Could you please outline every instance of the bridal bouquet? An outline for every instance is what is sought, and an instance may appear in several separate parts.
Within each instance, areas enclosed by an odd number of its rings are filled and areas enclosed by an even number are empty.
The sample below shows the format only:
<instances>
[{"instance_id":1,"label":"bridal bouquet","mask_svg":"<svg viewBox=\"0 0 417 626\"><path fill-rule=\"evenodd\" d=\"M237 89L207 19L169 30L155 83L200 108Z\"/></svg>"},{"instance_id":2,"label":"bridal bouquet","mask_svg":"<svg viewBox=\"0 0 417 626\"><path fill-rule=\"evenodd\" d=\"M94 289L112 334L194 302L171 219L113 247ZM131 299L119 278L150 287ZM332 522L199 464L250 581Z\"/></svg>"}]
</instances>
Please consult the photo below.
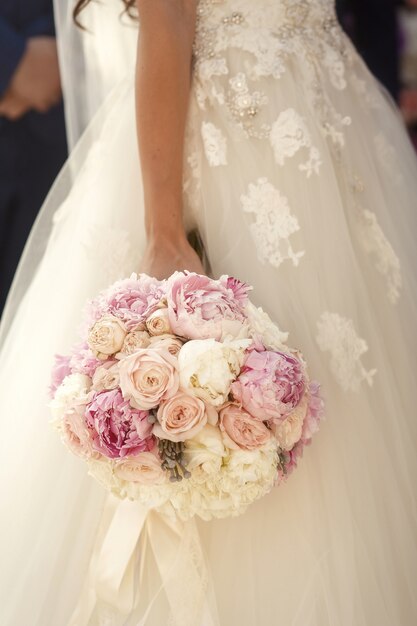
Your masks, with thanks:
<instances>
[{"instance_id":1,"label":"bridal bouquet","mask_svg":"<svg viewBox=\"0 0 417 626\"><path fill-rule=\"evenodd\" d=\"M90 474L116 496L139 500L148 506L174 511L184 520L198 514L203 519L240 514L251 503L267 493L290 474L319 425L324 410L318 384L310 381L305 361L299 352L286 346L287 335L282 333L263 310L254 306L248 298L249 286L232 277L224 276L217 280L191 273L176 273L164 282L142 275L134 275L111 286L90 303L85 326L84 341L67 357L58 357L53 372L51 409L54 423L69 449L87 461Z\"/></svg>"}]
</instances>

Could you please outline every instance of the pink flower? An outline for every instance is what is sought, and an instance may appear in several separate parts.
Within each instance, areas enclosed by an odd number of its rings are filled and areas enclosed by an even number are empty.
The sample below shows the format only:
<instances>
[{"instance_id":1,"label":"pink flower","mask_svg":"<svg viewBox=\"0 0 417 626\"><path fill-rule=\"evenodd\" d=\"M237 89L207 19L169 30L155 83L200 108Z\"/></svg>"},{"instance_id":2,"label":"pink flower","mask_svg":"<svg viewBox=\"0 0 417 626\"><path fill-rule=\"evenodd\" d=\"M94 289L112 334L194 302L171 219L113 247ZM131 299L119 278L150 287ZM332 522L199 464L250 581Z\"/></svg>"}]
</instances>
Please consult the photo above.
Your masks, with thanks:
<instances>
[{"instance_id":1,"label":"pink flower","mask_svg":"<svg viewBox=\"0 0 417 626\"><path fill-rule=\"evenodd\" d=\"M179 385L178 362L166 349L152 348L140 349L135 353L121 360L119 368L120 384L124 398L130 401L132 406L140 409L147 410L157 407L162 400L172 397L178 390Z\"/></svg>"},{"instance_id":2,"label":"pink flower","mask_svg":"<svg viewBox=\"0 0 417 626\"><path fill-rule=\"evenodd\" d=\"M77 346L73 352L70 361L70 366L73 373L77 373L85 375L91 378L93 377L95 370L103 365L103 361L96 358L86 343Z\"/></svg>"},{"instance_id":3,"label":"pink flower","mask_svg":"<svg viewBox=\"0 0 417 626\"><path fill-rule=\"evenodd\" d=\"M271 422L271 427L280 449L284 451L288 451L292 450L302 437L303 427L305 422L308 409L308 394L305 394L297 407L282 420L276 420Z\"/></svg>"},{"instance_id":4,"label":"pink flower","mask_svg":"<svg viewBox=\"0 0 417 626\"><path fill-rule=\"evenodd\" d=\"M194 437L209 422L213 424L217 423L218 416L214 408L207 405L200 399L179 391L176 395L160 404L157 414L158 423L154 427L153 434L161 439L165 439L176 442L185 441Z\"/></svg>"},{"instance_id":5,"label":"pink flower","mask_svg":"<svg viewBox=\"0 0 417 626\"><path fill-rule=\"evenodd\" d=\"M303 456L305 445L301 439L293 448L291 451L282 453L281 458L284 462L284 466L279 466L278 471L278 482L285 482L286 480L297 467L299 461Z\"/></svg>"},{"instance_id":6,"label":"pink flower","mask_svg":"<svg viewBox=\"0 0 417 626\"><path fill-rule=\"evenodd\" d=\"M169 334L171 333L170 322L169 324L168 308L158 308L147 318L146 322L146 326L148 331L151 336L159 336Z\"/></svg>"},{"instance_id":7,"label":"pink flower","mask_svg":"<svg viewBox=\"0 0 417 626\"><path fill-rule=\"evenodd\" d=\"M88 344L95 357L103 361L121 350L127 334L126 328L122 321L114 316L110 315L106 315L95 322L88 335Z\"/></svg>"},{"instance_id":8,"label":"pink flower","mask_svg":"<svg viewBox=\"0 0 417 626\"><path fill-rule=\"evenodd\" d=\"M57 389L68 375L71 374L71 370L70 363L71 357L58 355L55 355L55 362L52 370L50 390L50 396L53 397Z\"/></svg>"},{"instance_id":9,"label":"pink flower","mask_svg":"<svg viewBox=\"0 0 417 626\"><path fill-rule=\"evenodd\" d=\"M163 283L142 273L138 278L135 274L130 278L119 281L112 285L105 295L105 299L107 303L107 309L110 314L122 320L129 330L144 322L149 315L158 308L161 301L165 296Z\"/></svg>"},{"instance_id":10,"label":"pink flower","mask_svg":"<svg viewBox=\"0 0 417 626\"><path fill-rule=\"evenodd\" d=\"M163 483L166 479L166 474L162 468L161 461L154 452L142 452L133 458L127 458L116 461L114 472L117 477L128 482L137 483L148 485L159 484Z\"/></svg>"},{"instance_id":11,"label":"pink flower","mask_svg":"<svg viewBox=\"0 0 417 626\"><path fill-rule=\"evenodd\" d=\"M247 294L249 287L235 279L224 277L217 281L198 274L176 272L168 281L167 297L169 318L172 330L176 334L189 339L201 339L212 338L219 340L227 334L237 336L246 319L244 310L248 300Z\"/></svg>"},{"instance_id":12,"label":"pink flower","mask_svg":"<svg viewBox=\"0 0 417 626\"><path fill-rule=\"evenodd\" d=\"M140 452L152 450L155 441L151 435L152 427L149 421L149 413L145 411L132 409L128 401L123 398L120 389L110 390L96 394L86 408L86 417L88 425L94 430L94 446L97 451L109 458L122 458L128 455L135 455Z\"/></svg>"},{"instance_id":13,"label":"pink flower","mask_svg":"<svg viewBox=\"0 0 417 626\"><path fill-rule=\"evenodd\" d=\"M315 381L311 381L308 392L309 397L307 414L303 424L302 438L305 443L309 443L314 435L319 429L320 422L324 417L324 402L320 395L320 384Z\"/></svg>"},{"instance_id":14,"label":"pink flower","mask_svg":"<svg viewBox=\"0 0 417 626\"><path fill-rule=\"evenodd\" d=\"M61 427L63 435L63 439L68 448L76 455L85 458L97 456L93 447L94 437L85 420L85 406L75 406L63 416Z\"/></svg>"},{"instance_id":15,"label":"pink flower","mask_svg":"<svg viewBox=\"0 0 417 626\"><path fill-rule=\"evenodd\" d=\"M243 408L256 418L262 421L273 419L280 420L296 408L303 396L306 388L306 382L301 362L291 355L282 352L250 350L246 357L239 377L232 385L232 393L235 400L242 404Z\"/></svg>"},{"instance_id":16,"label":"pink flower","mask_svg":"<svg viewBox=\"0 0 417 626\"><path fill-rule=\"evenodd\" d=\"M107 390L107 391L115 389L119 386L119 376L118 361L107 360L101 367L97 368L94 374L92 379L92 383L94 391L99 392Z\"/></svg>"},{"instance_id":17,"label":"pink flower","mask_svg":"<svg viewBox=\"0 0 417 626\"><path fill-rule=\"evenodd\" d=\"M229 402L220 412L220 429L222 432L224 442L227 448L231 449L254 450L262 447L271 439L271 432L263 422L255 419L245 411L235 404Z\"/></svg>"},{"instance_id":18,"label":"pink flower","mask_svg":"<svg viewBox=\"0 0 417 626\"><path fill-rule=\"evenodd\" d=\"M177 357L182 347L184 342L180 339L174 335L170 334L163 334L165 335L155 336L150 338L149 346L153 348L162 348L167 350L172 356Z\"/></svg>"}]
</instances>

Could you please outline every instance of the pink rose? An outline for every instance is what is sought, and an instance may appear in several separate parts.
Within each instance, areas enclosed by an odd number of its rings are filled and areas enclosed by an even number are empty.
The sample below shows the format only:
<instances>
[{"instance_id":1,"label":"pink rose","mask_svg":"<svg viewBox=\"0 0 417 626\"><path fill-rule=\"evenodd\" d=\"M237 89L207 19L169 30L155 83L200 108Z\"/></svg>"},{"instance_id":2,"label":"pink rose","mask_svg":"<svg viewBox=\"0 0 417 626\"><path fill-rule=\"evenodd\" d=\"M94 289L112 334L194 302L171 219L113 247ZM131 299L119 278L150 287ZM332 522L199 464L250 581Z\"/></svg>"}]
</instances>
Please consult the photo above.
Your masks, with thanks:
<instances>
[{"instance_id":1,"label":"pink rose","mask_svg":"<svg viewBox=\"0 0 417 626\"><path fill-rule=\"evenodd\" d=\"M95 322L88 335L88 344L94 355L101 360L105 360L110 356L120 351L123 345L127 332L125 325L119 319L112 315L106 315Z\"/></svg>"},{"instance_id":2,"label":"pink rose","mask_svg":"<svg viewBox=\"0 0 417 626\"><path fill-rule=\"evenodd\" d=\"M88 424L94 431L94 448L103 455L111 459L132 455L151 450L155 444L151 434L152 426L149 421L149 413L145 411L132 409L128 401L123 398L120 388L111 391L107 391L96 394L86 408L86 419Z\"/></svg>"},{"instance_id":3,"label":"pink rose","mask_svg":"<svg viewBox=\"0 0 417 626\"><path fill-rule=\"evenodd\" d=\"M132 483L138 483L148 485L160 484L166 481L166 474L162 468L160 460L154 452L142 452L134 457L116 461L114 472L116 476L122 480Z\"/></svg>"},{"instance_id":4,"label":"pink rose","mask_svg":"<svg viewBox=\"0 0 417 626\"><path fill-rule=\"evenodd\" d=\"M301 400L306 390L306 380L301 362L292 355L281 352L252 350L247 354L239 377L232 385L232 395L253 417L263 421L271 419L281 419L295 409Z\"/></svg>"},{"instance_id":5,"label":"pink rose","mask_svg":"<svg viewBox=\"0 0 417 626\"><path fill-rule=\"evenodd\" d=\"M158 409L157 416L158 421L154 427L153 434L161 439L166 439L175 442L180 442L193 438L208 422L215 424L218 418L217 413L214 408L207 405L200 399L196 397L188 395L184 392L180 392L168 400L162 402Z\"/></svg>"},{"instance_id":6,"label":"pink rose","mask_svg":"<svg viewBox=\"0 0 417 626\"><path fill-rule=\"evenodd\" d=\"M149 347L166 349L172 356L177 357L182 347L184 342L180 339L174 335L170 334L165 334L163 335L151 337Z\"/></svg>"},{"instance_id":7,"label":"pink rose","mask_svg":"<svg viewBox=\"0 0 417 626\"><path fill-rule=\"evenodd\" d=\"M85 406L78 406L73 408L64 415L60 428L62 429L63 439L68 448L76 455L85 458L89 458L97 456L93 447L94 437L85 420Z\"/></svg>"},{"instance_id":8,"label":"pink rose","mask_svg":"<svg viewBox=\"0 0 417 626\"><path fill-rule=\"evenodd\" d=\"M112 285L105 295L105 299L107 303L108 312L122 320L129 330L145 322L146 318L158 307L165 294L163 283L142 273L138 278L135 274L130 278L119 281Z\"/></svg>"},{"instance_id":9,"label":"pink rose","mask_svg":"<svg viewBox=\"0 0 417 626\"><path fill-rule=\"evenodd\" d=\"M63 381L71 372L70 362L71 358L67 356L55 355L55 360L54 365L52 371L50 388L49 389L51 397L54 397L56 391Z\"/></svg>"},{"instance_id":10,"label":"pink rose","mask_svg":"<svg viewBox=\"0 0 417 626\"><path fill-rule=\"evenodd\" d=\"M222 432L225 445L230 449L254 450L263 446L271 439L271 432L263 422L255 419L245 411L235 404L229 403L220 412L220 429Z\"/></svg>"},{"instance_id":11,"label":"pink rose","mask_svg":"<svg viewBox=\"0 0 417 626\"><path fill-rule=\"evenodd\" d=\"M140 409L147 410L157 407L162 400L170 398L177 392L179 385L179 379L177 359L164 349L148 349L139 350L134 354L122 360L119 367L120 383L124 398L130 401L132 406Z\"/></svg>"},{"instance_id":12,"label":"pink rose","mask_svg":"<svg viewBox=\"0 0 417 626\"><path fill-rule=\"evenodd\" d=\"M146 321L146 326L149 334L153 336L157 336L171 333L171 330L167 308L159 308L149 315Z\"/></svg>"},{"instance_id":13,"label":"pink rose","mask_svg":"<svg viewBox=\"0 0 417 626\"><path fill-rule=\"evenodd\" d=\"M223 277L217 281L198 274L176 272L168 281L167 295L169 318L173 332L189 339L201 339L212 338L219 340L226 335L238 336L246 320L245 307L248 301L247 295L249 287L235 279Z\"/></svg>"},{"instance_id":14,"label":"pink rose","mask_svg":"<svg viewBox=\"0 0 417 626\"><path fill-rule=\"evenodd\" d=\"M119 385L119 369L117 361L108 361L98 368L95 371L92 379L93 389L98 392L106 390L111 390L116 389Z\"/></svg>"},{"instance_id":15,"label":"pink rose","mask_svg":"<svg viewBox=\"0 0 417 626\"><path fill-rule=\"evenodd\" d=\"M145 348L149 346L150 340L149 334L145 330L137 329L132 329L126 336L122 347L120 352L115 357L119 359L134 353L139 349Z\"/></svg>"}]
</instances>

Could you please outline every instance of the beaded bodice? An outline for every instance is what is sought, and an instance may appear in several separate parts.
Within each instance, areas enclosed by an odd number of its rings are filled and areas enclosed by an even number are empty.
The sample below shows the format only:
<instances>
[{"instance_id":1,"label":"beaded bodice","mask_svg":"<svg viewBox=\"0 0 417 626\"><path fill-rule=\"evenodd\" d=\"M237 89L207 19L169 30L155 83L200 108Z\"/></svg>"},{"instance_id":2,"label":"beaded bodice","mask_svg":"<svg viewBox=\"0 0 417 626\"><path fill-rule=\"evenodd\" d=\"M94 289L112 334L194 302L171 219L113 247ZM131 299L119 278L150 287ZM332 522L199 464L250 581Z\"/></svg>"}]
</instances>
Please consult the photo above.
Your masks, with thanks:
<instances>
[{"instance_id":1,"label":"beaded bodice","mask_svg":"<svg viewBox=\"0 0 417 626\"><path fill-rule=\"evenodd\" d=\"M266 37L263 46L271 48L269 40L272 33L275 40L274 48L281 47L292 37L302 35L309 36L313 33L319 36L335 26L336 22L334 0L198 0L198 24L195 49L198 57L213 56L219 46L223 46L228 43L233 46L245 37L254 40Z\"/></svg>"},{"instance_id":2,"label":"beaded bodice","mask_svg":"<svg viewBox=\"0 0 417 626\"><path fill-rule=\"evenodd\" d=\"M334 88L340 90L346 87L345 73L352 51L336 18L334 0L200 0L198 4L198 15L194 51L195 92L200 107L226 105L247 135L262 137L269 137L270 129L265 123L256 126L253 122L266 102L264 94L257 86L262 79L269 78L280 79L287 71L290 64L295 62L299 68L305 88L315 107L320 107L324 125L330 123L329 130L337 140L337 127L343 122L338 116L322 91L321 74L325 73Z\"/></svg>"}]
</instances>

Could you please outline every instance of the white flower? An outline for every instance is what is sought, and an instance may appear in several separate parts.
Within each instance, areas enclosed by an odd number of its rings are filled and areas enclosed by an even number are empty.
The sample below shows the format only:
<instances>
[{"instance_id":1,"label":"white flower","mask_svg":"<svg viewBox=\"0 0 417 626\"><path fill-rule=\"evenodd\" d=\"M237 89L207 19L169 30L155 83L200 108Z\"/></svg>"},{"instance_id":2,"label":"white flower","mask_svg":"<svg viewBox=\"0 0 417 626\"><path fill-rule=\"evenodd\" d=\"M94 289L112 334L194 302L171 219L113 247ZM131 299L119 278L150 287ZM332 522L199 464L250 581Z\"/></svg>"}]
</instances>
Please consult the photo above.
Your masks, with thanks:
<instances>
[{"instance_id":1,"label":"white flower","mask_svg":"<svg viewBox=\"0 0 417 626\"><path fill-rule=\"evenodd\" d=\"M265 347L274 350L287 350L286 345L285 345L288 339L288 333L280 330L276 324L274 324L266 312L261 308L249 303L246 308L246 313L248 317L250 328L249 333L251 337L260 337Z\"/></svg>"},{"instance_id":2,"label":"white flower","mask_svg":"<svg viewBox=\"0 0 417 626\"><path fill-rule=\"evenodd\" d=\"M66 377L56 391L54 398L49 405L52 415L54 421L60 421L68 410L75 406L86 404L88 400L88 395L93 381L86 375L75 373Z\"/></svg>"},{"instance_id":3,"label":"white flower","mask_svg":"<svg viewBox=\"0 0 417 626\"><path fill-rule=\"evenodd\" d=\"M208 424L195 436L191 439L185 442L184 459L188 470L193 471L196 467L201 467L205 473L212 474L220 471L222 464L223 457L226 456L226 451L222 440L222 436L219 428Z\"/></svg>"},{"instance_id":4,"label":"white flower","mask_svg":"<svg viewBox=\"0 0 417 626\"><path fill-rule=\"evenodd\" d=\"M251 340L241 340L224 343L217 342L213 339L193 340L186 343L181 349L178 356L180 375L180 385L186 391L215 406L219 406L227 400L231 384L239 375L245 349L251 344Z\"/></svg>"}]
</instances>

